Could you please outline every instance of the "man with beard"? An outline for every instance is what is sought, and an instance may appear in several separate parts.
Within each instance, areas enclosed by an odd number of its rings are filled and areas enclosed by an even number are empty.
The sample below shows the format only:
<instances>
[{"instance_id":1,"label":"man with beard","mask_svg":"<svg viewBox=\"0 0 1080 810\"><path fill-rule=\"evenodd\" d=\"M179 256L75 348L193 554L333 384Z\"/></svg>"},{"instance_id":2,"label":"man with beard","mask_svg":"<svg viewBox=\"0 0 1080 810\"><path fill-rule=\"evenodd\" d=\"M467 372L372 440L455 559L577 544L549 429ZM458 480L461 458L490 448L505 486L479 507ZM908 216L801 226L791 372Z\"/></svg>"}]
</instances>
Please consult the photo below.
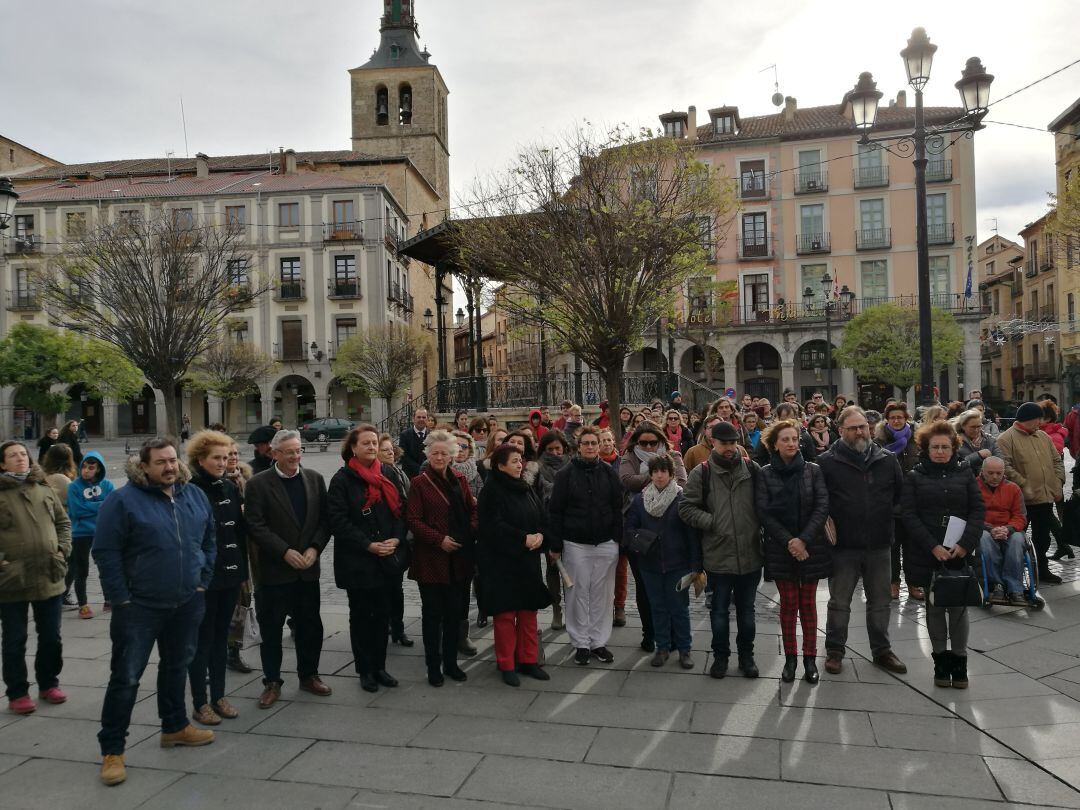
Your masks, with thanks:
<instances>
[{"instance_id":1,"label":"man with beard","mask_svg":"<svg viewBox=\"0 0 1080 810\"><path fill-rule=\"evenodd\" d=\"M895 455L872 442L865 412L859 406L847 406L836 419L841 439L816 460L824 474L829 496L829 513L835 525L836 543L834 551L826 634L826 672L840 674L847 640L852 598L857 583L862 579L867 601L866 624L874 663L891 672L902 674L908 670L891 649L888 633L891 609L890 583L891 575L891 550L894 532L893 509L899 502L903 485L903 473Z\"/></svg>"},{"instance_id":2,"label":"man with beard","mask_svg":"<svg viewBox=\"0 0 1080 810\"><path fill-rule=\"evenodd\" d=\"M760 527L754 504L754 489L759 472L758 464L743 458L739 448L740 434L729 422L718 422L711 431L713 450L708 459L690 472L679 508L679 515L685 523L701 532L703 566L714 594L710 613L714 659L709 674L716 679L726 677L730 653L729 622L730 604L734 602L736 611L738 668L745 678L756 678L760 674L754 658L755 622L755 599L764 561Z\"/></svg>"}]
</instances>

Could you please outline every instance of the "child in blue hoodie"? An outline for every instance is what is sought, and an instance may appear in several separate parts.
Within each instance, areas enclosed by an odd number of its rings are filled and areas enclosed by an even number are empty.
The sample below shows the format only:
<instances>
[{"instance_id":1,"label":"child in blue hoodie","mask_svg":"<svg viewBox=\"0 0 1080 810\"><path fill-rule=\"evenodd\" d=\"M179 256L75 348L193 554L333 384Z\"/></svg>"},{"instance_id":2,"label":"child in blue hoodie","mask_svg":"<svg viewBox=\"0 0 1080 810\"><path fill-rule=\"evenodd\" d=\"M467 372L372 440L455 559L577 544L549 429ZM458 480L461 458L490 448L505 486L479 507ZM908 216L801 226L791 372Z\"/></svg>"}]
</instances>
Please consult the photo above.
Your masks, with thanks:
<instances>
[{"instance_id":1,"label":"child in blue hoodie","mask_svg":"<svg viewBox=\"0 0 1080 810\"><path fill-rule=\"evenodd\" d=\"M87 619L92 618L94 614L87 601L86 584L89 571L91 547L94 537L98 512L102 503L115 487L106 477L106 470L103 458L96 452L89 452L82 460L78 477L69 485L67 505L72 527L72 553L66 578L68 588L74 582L80 618Z\"/></svg>"}]
</instances>

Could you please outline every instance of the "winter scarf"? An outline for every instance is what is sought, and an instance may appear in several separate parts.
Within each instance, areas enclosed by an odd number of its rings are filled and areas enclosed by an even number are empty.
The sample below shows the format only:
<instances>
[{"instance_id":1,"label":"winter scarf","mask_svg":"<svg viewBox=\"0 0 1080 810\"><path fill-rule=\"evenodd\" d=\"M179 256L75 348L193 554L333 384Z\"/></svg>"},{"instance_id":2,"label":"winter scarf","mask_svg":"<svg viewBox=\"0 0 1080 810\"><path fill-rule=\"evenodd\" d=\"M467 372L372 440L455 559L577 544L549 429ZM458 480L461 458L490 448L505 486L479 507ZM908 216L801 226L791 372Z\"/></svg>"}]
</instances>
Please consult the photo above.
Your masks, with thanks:
<instances>
[{"instance_id":1,"label":"winter scarf","mask_svg":"<svg viewBox=\"0 0 1080 810\"><path fill-rule=\"evenodd\" d=\"M352 457L348 462L348 467L359 475L367 487L367 494L363 509L368 510L384 500L395 518L400 517L401 513L401 502L399 492L394 484L382 474L381 463L376 460L373 464L367 467L361 464L358 458Z\"/></svg>"},{"instance_id":2,"label":"winter scarf","mask_svg":"<svg viewBox=\"0 0 1080 810\"><path fill-rule=\"evenodd\" d=\"M3 471L3 475L13 478L21 482L25 482L30 473L29 469L27 472L20 473Z\"/></svg>"},{"instance_id":3,"label":"winter scarf","mask_svg":"<svg viewBox=\"0 0 1080 810\"><path fill-rule=\"evenodd\" d=\"M809 431L815 443L815 449L820 454L827 450L829 446L831 438L828 428L820 431L813 430Z\"/></svg>"},{"instance_id":4,"label":"winter scarf","mask_svg":"<svg viewBox=\"0 0 1080 810\"><path fill-rule=\"evenodd\" d=\"M651 459L660 455L659 452L648 452L641 448L640 445L635 445L634 451L635 455L640 461L639 470L639 474L644 475L649 475L648 464Z\"/></svg>"},{"instance_id":5,"label":"winter scarf","mask_svg":"<svg viewBox=\"0 0 1080 810\"><path fill-rule=\"evenodd\" d=\"M661 518L670 506L682 491L681 487L672 479L663 490L659 490L651 481L642 492L644 508L652 517Z\"/></svg>"},{"instance_id":6,"label":"winter scarf","mask_svg":"<svg viewBox=\"0 0 1080 810\"><path fill-rule=\"evenodd\" d=\"M907 446L912 434L911 426L907 423L899 432L889 427L885 428L886 435L892 435L892 441L885 445L886 449L895 454L899 454L903 452Z\"/></svg>"}]
</instances>

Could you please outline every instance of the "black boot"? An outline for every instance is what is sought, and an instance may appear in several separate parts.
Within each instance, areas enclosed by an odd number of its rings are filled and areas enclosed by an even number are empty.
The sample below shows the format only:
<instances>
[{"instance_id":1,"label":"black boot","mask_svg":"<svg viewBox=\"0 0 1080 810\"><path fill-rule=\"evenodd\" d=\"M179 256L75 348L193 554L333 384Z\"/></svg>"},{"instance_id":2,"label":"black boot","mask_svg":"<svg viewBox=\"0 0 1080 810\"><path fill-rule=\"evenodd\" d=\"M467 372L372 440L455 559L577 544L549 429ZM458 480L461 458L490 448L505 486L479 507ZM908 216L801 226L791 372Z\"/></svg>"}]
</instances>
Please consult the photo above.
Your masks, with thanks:
<instances>
[{"instance_id":1,"label":"black boot","mask_svg":"<svg viewBox=\"0 0 1080 810\"><path fill-rule=\"evenodd\" d=\"M952 687L960 689L964 689L968 688L969 684L967 672L967 656L953 653L948 653L951 658L951 665Z\"/></svg>"},{"instance_id":2,"label":"black boot","mask_svg":"<svg viewBox=\"0 0 1080 810\"><path fill-rule=\"evenodd\" d=\"M807 683L814 684L818 683L820 678L819 672L816 665L816 660L815 656L804 656L804 679Z\"/></svg>"},{"instance_id":3,"label":"black boot","mask_svg":"<svg viewBox=\"0 0 1080 810\"><path fill-rule=\"evenodd\" d=\"M241 648L239 644L230 644L228 647L227 668L245 674L250 673L254 670L241 658Z\"/></svg>"},{"instance_id":4,"label":"black boot","mask_svg":"<svg viewBox=\"0 0 1080 810\"><path fill-rule=\"evenodd\" d=\"M932 653L932 658L934 662L934 685L940 687L947 688L952 686L952 670L951 663L952 653L947 651L940 653Z\"/></svg>"},{"instance_id":5,"label":"black boot","mask_svg":"<svg viewBox=\"0 0 1080 810\"><path fill-rule=\"evenodd\" d=\"M782 671L781 677L783 681L789 683L794 681L796 675L797 661L797 654L785 654L785 664Z\"/></svg>"},{"instance_id":6,"label":"black boot","mask_svg":"<svg viewBox=\"0 0 1080 810\"><path fill-rule=\"evenodd\" d=\"M468 657L475 656L478 652L476 647L472 645L468 637L469 629L469 621L466 619L459 622L458 635L457 652L462 655Z\"/></svg>"},{"instance_id":7,"label":"black boot","mask_svg":"<svg viewBox=\"0 0 1080 810\"><path fill-rule=\"evenodd\" d=\"M755 678L759 677L759 671L752 653L748 654L740 654L738 658L738 668L745 678Z\"/></svg>"}]
</instances>

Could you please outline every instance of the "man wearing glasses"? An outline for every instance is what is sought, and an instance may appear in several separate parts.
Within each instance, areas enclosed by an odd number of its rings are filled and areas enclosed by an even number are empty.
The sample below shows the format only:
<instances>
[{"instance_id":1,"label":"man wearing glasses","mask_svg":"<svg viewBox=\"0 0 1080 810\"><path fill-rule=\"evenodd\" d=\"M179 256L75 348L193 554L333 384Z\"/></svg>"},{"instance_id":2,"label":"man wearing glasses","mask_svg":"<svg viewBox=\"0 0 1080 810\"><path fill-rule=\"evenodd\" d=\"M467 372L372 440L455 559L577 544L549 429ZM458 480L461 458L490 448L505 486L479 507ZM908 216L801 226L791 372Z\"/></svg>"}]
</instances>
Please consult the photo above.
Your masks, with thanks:
<instances>
[{"instance_id":1,"label":"man wearing glasses","mask_svg":"<svg viewBox=\"0 0 1080 810\"><path fill-rule=\"evenodd\" d=\"M326 515L327 490L323 477L317 472L301 467L303 449L298 431L281 430L270 441L275 464L272 468L253 477L247 484L245 495L249 537L255 548L252 561L257 616L262 636L260 649L265 687L258 704L263 709L271 707L281 695L282 630L287 616L292 617L300 688L318 696L329 696L332 690L320 680L318 670L323 638L323 627L320 615L320 577L319 556L330 539Z\"/></svg>"},{"instance_id":2,"label":"man wearing glasses","mask_svg":"<svg viewBox=\"0 0 1080 810\"><path fill-rule=\"evenodd\" d=\"M893 509L899 504L904 475L895 455L871 441L869 424L863 408L848 405L837 417L841 439L816 460L824 474L828 490L830 516L835 525L836 543L834 548L826 633L826 672L840 674L846 645L853 593L861 578L866 596L866 624L874 663L891 672L902 674L908 670L891 649L888 633L891 610L891 553L894 531Z\"/></svg>"}]
</instances>

